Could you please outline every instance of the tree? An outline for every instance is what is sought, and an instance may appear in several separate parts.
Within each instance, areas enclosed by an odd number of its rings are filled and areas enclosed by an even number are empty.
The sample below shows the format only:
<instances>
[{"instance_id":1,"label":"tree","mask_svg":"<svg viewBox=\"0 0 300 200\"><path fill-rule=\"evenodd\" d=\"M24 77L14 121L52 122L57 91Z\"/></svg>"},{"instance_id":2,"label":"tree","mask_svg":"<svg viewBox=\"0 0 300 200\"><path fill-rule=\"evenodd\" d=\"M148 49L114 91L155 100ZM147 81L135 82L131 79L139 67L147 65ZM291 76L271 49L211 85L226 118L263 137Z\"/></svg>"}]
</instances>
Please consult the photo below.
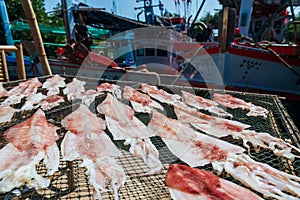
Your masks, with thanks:
<instances>
[{"instance_id":1,"label":"tree","mask_svg":"<svg viewBox=\"0 0 300 200\"><path fill-rule=\"evenodd\" d=\"M31 0L31 3L33 8L39 25L41 24L45 25L54 26L63 26L63 19L57 15L57 12L59 12L61 8L61 4L57 4L55 8L53 9L57 11L48 15L47 13L46 13L44 0ZM6 4L8 15L10 22L13 22L17 20L27 22L25 14L20 0L6 0L5 2ZM43 42L52 43L60 43L64 42L65 38L64 36L60 36L51 34L42 34L43 40ZM32 40L32 38L30 30L25 30L23 31L12 31L13 37L16 40ZM6 44L5 34L4 36L3 31L2 23L1 21L0 36L0 43L2 44Z\"/></svg>"},{"instance_id":2,"label":"tree","mask_svg":"<svg viewBox=\"0 0 300 200\"><path fill-rule=\"evenodd\" d=\"M294 42L295 40L295 30L294 26L296 26L291 22L286 25L288 26L285 26L285 31L284 29L285 34L285 38L286 42ZM297 32L298 36L300 33L300 25L296 25ZM297 16L295 18L296 21L300 21L300 11Z\"/></svg>"},{"instance_id":3,"label":"tree","mask_svg":"<svg viewBox=\"0 0 300 200\"><path fill-rule=\"evenodd\" d=\"M208 11L205 16L200 19L200 21L204 22L206 24L211 26L212 28L217 29L218 27L219 14L218 12L213 15L211 15Z\"/></svg>"}]
</instances>

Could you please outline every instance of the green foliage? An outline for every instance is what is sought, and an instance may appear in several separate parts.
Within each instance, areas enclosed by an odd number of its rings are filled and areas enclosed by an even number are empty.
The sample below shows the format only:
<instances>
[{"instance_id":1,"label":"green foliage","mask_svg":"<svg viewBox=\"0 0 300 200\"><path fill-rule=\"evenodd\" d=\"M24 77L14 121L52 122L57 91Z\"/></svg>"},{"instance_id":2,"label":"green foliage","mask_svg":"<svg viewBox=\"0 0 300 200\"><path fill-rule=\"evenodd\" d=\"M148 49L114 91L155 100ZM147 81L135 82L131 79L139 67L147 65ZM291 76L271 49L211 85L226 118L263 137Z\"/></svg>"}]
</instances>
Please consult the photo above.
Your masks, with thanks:
<instances>
[{"instance_id":1,"label":"green foliage","mask_svg":"<svg viewBox=\"0 0 300 200\"><path fill-rule=\"evenodd\" d=\"M285 31L284 29L285 34L285 38L286 42L293 42L295 39L295 30L294 25L291 21L291 23L287 23L289 24L285 26ZM295 19L296 21L300 21L300 12L296 15ZM300 25L296 25L297 30L297 34L300 34Z\"/></svg>"},{"instance_id":2,"label":"green foliage","mask_svg":"<svg viewBox=\"0 0 300 200\"><path fill-rule=\"evenodd\" d=\"M45 0L31 0L31 3L35 13L38 24L42 24L52 26L63 26L63 18L59 17L61 5L57 4L55 8L52 8L57 11L49 14L46 13L45 6ZM27 22L25 14L20 0L5 0L6 5L7 9L8 15L10 22L14 22L16 20L20 20L26 22ZM63 36L59 36L52 34L42 34L43 42L52 43L64 43L65 37ZM27 30L23 30L25 31L12 31L13 37L13 39L18 40L33 40L31 35L31 31ZM4 35L3 32L2 22L0 22L1 26L0 31L0 44L6 44L6 40Z\"/></svg>"},{"instance_id":3,"label":"green foliage","mask_svg":"<svg viewBox=\"0 0 300 200\"><path fill-rule=\"evenodd\" d=\"M219 13L216 13L213 15L207 12L205 16L200 19L200 21L201 21L208 25L212 25L210 26L216 29L218 28Z\"/></svg>"}]
</instances>

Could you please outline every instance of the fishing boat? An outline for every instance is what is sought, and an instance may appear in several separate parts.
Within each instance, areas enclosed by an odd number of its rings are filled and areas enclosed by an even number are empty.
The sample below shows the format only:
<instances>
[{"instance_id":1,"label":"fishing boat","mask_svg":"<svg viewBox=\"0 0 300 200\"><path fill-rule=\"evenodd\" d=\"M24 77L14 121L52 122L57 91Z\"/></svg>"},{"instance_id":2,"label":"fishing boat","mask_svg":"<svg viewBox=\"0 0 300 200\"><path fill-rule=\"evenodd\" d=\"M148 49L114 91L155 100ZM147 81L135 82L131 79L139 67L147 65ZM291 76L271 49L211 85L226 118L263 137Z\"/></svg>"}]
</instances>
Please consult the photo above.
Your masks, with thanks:
<instances>
[{"instance_id":1,"label":"fishing boat","mask_svg":"<svg viewBox=\"0 0 300 200\"><path fill-rule=\"evenodd\" d=\"M84 4L80 4L70 9L66 9L69 13L64 13L64 18L67 23L65 28L68 39L76 38L76 28L85 26L109 30L114 35L105 42L106 46L100 50L84 44L78 37L76 42L78 48L73 49L72 53L65 48L58 54L58 58L48 60L54 74L90 76L117 80L121 79L145 81L154 79L146 77L153 76L158 77L160 83L188 85L203 87L230 88L236 90L260 91L286 95L299 95L300 80L299 76L300 70L300 63L299 59L300 51L299 43L295 42L284 43L284 27L295 19L294 6L300 5L299 1L256 1L219 1L223 6L221 13L218 41L212 40L211 35L207 38L201 37L194 30L210 30L207 25L196 20L205 2L203 0L192 23L187 14L183 17L175 17L167 18L155 15L152 8L161 4L153 5L151 0L146 0L143 7L136 7L145 13L145 22L130 19L106 12L102 9L96 9ZM262 41L262 35L268 26L274 28L276 33L274 41ZM39 75L43 75L41 66L37 63L35 68ZM71 1L64 1L62 5L67 6L71 6ZM242 37L233 37L238 29ZM184 1L187 8L192 1ZM290 8L291 15L286 11ZM92 49L89 53L86 49ZM152 30L151 35L148 30Z\"/></svg>"},{"instance_id":2,"label":"fishing boat","mask_svg":"<svg viewBox=\"0 0 300 200\"><path fill-rule=\"evenodd\" d=\"M223 8L233 12L233 17L238 15L238 19L235 23L237 29L243 37L239 37L234 40L228 46L225 54L224 71L224 81L228 87L241 87L252 90L254 89L274 92L272 93L300 94L300 63L299 28L297 29L299 22L295 21L294 7L300 5L300 1L287 1L237 1L231 4L225 1L221 1ZM294 28L294 39L292 42L287 31L288 24L293 24ZM272 30L272 36L267 36L268 30ZM290 13L288 12L289 7Z\"/></svg>"},{"instance_id":3,"label":"fishing boat","mask_svg":"<svg viewBox=\"0 0 300 200\"><path fill-rule=\"evenodd\" d=\"M79 12L86 20L85 25L104 27L116 31L118 27L123 27L119 34L111 37L108 41L114 48L115 59L119 65L130 59L132 66L127 65L127 70L146 68L159 74L163 83L165 77L170 84L170 75L174 75L174 83L181 84L186 81L193 86L207 86L224 87L238 90L243 89L268 92L279 94L300 95L300 63L299 59L300 49L297 38L293 41L287 41L288 37L284 38L286 23L293 23L296 27L295 19L294 6L300 6L299 1L229 1L219 1L223 6L221 13L218 41L214 41L210 39L198 40L196 36L191 34L190 28L199 27L205 29L209 27L193 21L190 25L185 18L176 17L169 19L156 16L153 12L153 6L152 1L144 1L144 8L146 22L135 21L102 11L85 9ZM263 39L264 30L272 27L275 31L273 41ZM122 77L123 73L115 73L114 79ZM235 38L235 33L238 29L242 37ZM203 1L198 11L199 15L205 1ZM149 33L151 27L154 32ZM287 13L289 7L291 14ZM164 33L163 29L169 30Z\"/></svg>"}]
</instances>

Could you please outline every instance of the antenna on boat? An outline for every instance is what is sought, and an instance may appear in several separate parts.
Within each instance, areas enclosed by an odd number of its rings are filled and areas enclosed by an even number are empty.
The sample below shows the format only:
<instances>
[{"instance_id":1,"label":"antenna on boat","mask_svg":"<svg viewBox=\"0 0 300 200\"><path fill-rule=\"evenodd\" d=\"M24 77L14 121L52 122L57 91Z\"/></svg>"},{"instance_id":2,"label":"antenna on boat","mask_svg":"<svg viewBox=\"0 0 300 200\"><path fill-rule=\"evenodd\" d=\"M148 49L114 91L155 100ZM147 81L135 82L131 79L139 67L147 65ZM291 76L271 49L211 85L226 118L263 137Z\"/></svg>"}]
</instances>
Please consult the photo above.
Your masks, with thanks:
<instances>
[{"instance_id":1,"label":"antenna on boat","mask_svg":"<svg viewBox=\"0 0 300 200\"><path fill-rule=\"evenodd\" d=\"M154 14L153 7L161 7L164 5L161 2L157 5L152 5L152 0L136 0L137 3L142 2L144 2L144 6L140 7L136 7L133 9L137 10L140 9L144 11L145 17L145 19L146 23L150 24L154 24ZM138 19L141 13L141 11L138 15Z\"/></svg>"},{"instance_id":2,"label":"antenna on boat","mask_svg":"<svg viewBox=\"0 0 300 200\"><path fill-rule=\"evenodd\" d=\"M205 0L203 0L199 8L193 21L191 24L189 32L190 34L192 32L193 28L198 17L203 7L205 2L207 1Z\"/></svg>"},{"instance_id":3,"label":"antenna on boat","mask_svg":"<svg viewBox=\"0 0 300 200\"><path fill-rule=\"evenodd\" d=\"M112 3L113 4L112 7L112 14L117 14L117 11L116 0L113 0Z\"/></svg>"}]
</instances>

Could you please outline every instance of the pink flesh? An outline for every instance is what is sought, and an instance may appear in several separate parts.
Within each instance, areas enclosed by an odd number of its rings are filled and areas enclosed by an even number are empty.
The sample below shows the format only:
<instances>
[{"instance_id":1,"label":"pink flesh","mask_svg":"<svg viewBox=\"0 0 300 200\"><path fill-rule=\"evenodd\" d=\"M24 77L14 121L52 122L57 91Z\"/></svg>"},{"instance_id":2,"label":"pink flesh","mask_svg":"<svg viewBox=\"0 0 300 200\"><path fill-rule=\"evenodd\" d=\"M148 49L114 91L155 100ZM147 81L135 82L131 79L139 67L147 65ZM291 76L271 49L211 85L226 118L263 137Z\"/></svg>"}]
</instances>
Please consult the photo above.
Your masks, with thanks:
<instances>
[{"instance_id":1,"label":"pink flesh","mask_svg":"<svg viewBox=\"0 0 300 200\"><path fill-rule=\"evenodd\" d=\"M116 140L122 139L133 138L148 138L154 135L143 123L134 116L134 110L130 107L117 100L117 99L108 93L106 98L97 108L98 112L105 115L106 123L107 121L108 128L113 135Z\"/></svg>"},{"instance_id":2,"label":"pink flesh","mask_svg":"<svg viewBox=\"0 0 300 200\"><path fill-rule=\"evenodd\" d=\"M19 95L21 94L27 97L36 93L37 92L37 88L42 86L42 82L41 84L38 78L33 78L23 82L19 83L19 85L8 91L8 94L9 96L14 95Z\"/></svg>"},{"instance_id":3,"label":"pink flesh","mask_svg":"<svg viewBox=\"0 0 300 200\"><path fill-rule=\"evenodd\" d=\"M97 87L97 91L100 92L109 92L113 93L114 91L119 89L120 87L118 85L112 84L106 82L101 84Z\"/></svg>"},{"instance_id":4,"label":"pink flesh","mask_svg":"<svg viewBox=\"0 0 300 200\"><path fill-rule=\"evenodd\" d=\"M183 104L174 105L174 109L179 119L181 114L185 120L184 122L193 124L193 122L198 123L194 120L198 118L200 120L204 122L206 121L211 127L212 128L216 129L220 127L229 131L241 132L243 130L250 127L250 125L244 124L240 122L232 120L225 119L207 115L187 106L186 105L182 103Z\"/></svg>"},{"instance_id":5,"label":"pink flesh","mask_svg":"<svg viewBox=\"0 0 300 200\"><path fill-rule=\"evenodd\" d=\"M86 91L82 93L81 92L81 96L80 98L82 99L82 103L87 106L91 106L89 105L95 100L96 96L100 95L102 93L95 90L90 89Z\"/></svg>"},{"instance_id":6,"label":"pink flesh","mask_svg":"<svg viewBox=\"0 0 300 200\"><path fill-rule=\"evenodd\" d=\"M106 127L103 119L99 118L93 113L85 106L81 104L78 109L77 109L62 120L61 124L69 131L65 137L63 143L64 149L63 153L64 157L69 157L69 155L75 153L83 156L87 158L94 158L106 156L115 156L119 154L118 150L116 148L109 138L104 132Z\"/></svg>"},{"instance_id":7,"label":"pink flesh","mask_svg":"<svg viewBox=\"0 0 300 200\"><path fill-rule=\"evenodd\" d=\"M159 89L155 86L145 85L147 84L142 84L141 89L143 92L147 93L152 97L160 101L161 102L173 105L174 104L178 102L178 101L181 97L178 95L176 95L168 93L161 89Z\"/></svg>"},{"instance_id":8,"label":"pink flesh","mask_svg":"<svg viewBox=\"0 0 300 200\"><path fill-rule=\"evenodd\" d=\"M168 187L184 193L195 195L204 197L211 200L240 200L244 199L246 194L248 200L257 200L261 198L249 190L228 181L224 179L220 178L213 174L207 171L195 168L192 168L184 165L178 164L171 164L167 173L165 182Z\"/></svg>"},{"instance_id":9,"label":"pink flesh","mask_svg":"<svg viewBox=\"0 0 300 200\"><path fill-rule=\"evenodd\" d=\"M300 177L295 176L278 170L266 164L255 161L245 154L239 155L231 155L229 159L223 164L225 171L245 185L262 194L267 197L273 197L277 199L299 199L300 195ZM289 195L294 194L295 196Z\"/></svg>"},{"instance_id":10,"label":"pink flesh","mask_svg":"<svg viewBox=\"0 0 300 200\"><path fill-rule=\"evenodd\" d=\"M0 171L3 171L7 169L15 170L24 165L28 163L32 160L32 157L25 152L18 151L18 149L16 149L12 143L8 143L7 145L3 147L0 151L0 156L2 159L2 161L0 163ZM9 155L9 159L8 157Z\"/></svg>"},{"instance_id":11,"label":"pink flesh","mask_svg":"<svg viewBox=\"0 0 300 200\"><path fill-rule=\"evenodd\" d=\"M215 93L214 96L214 101L215 101L224 106L232 109L239 108L249 110L249 111L247 114L247 116L261 116L265 118L268 116L266 115L270 112L268 110L260 106L257 106L251 103L252 102L247 102L243 100L232 96L233 95L227 94L223 94Z\"/></svg>"},{"instance_id":12,"label":"pink flesh","mask_svg":"<svg viewBox=\"0 0 300 200\"><path fill-rule=\"evenodd\" d=\"M120 152L108 136L104 133L105 125L105 121L99 118L84 105L81 104L78 109L73 112L62 120L62 125L69 130L66 134L62 142L61 148L62 150L63 159L68 160L83 159L82 167L86 167L88 169L86 173L90 176L90 181L97 193L99 198L101 198L100 190L106 189L110 181L116 197L119 188L125 183L125 174L123 170L112 157L115 156L120 156Z\"/></svg>"},{"instance_id":13,"label":"pink flesh","mask_svg":"<svg viewBox=\"0 0 300 200\"><path fill-rule=\"evenodd\" d=\"M172 152L178 157L189 164L191 166L201 166L209 163L213 161L223 160L226 159L228 152L237 153L241 153L245 150L238 146L233 145L224 141L208 136L195 131L177 120L169 118L161 114L156 111L153 111L153 114L148 126L156 135L161 137L165 141L171 152Z\"/></svg>"},{"instance_id":14,"label":"pink flesh","mask_svg":"<svg viewBox=\"0 0 300 200\"><path fill-rule=\"evenodd\" d=\"M182 96L183 100L185 103L198 109L208 110L210 108L218 105L217 103L211 100L198 96L195 95L191 93L184 91L182 91Z\"/></svg>"},{"instance_id":15,"label":"pink flesh","mask_svg":"<svg viewBox=\"0 0 300 200\"><path fill-rule=\"evenodd\" d=\"M103 157L108 156L119 156L120 154L119 150L118 150L108 136L103 132L93 133L89 133L87 132L84 134L79 135L69 131L65 136L65 137L62 143L62 154L64 159L68 160L72 160L82 158L94 159Z\"/></svg>"},{"instance_id":16,"label":"pink flesh","mask_svg":"<svg viewBox=\"0 0 300 200\"><path fill-rule=\"evenodd\" d=\"M87 84L83 81L81 81L75 78L74 77L72 82L67 84L66 88L63 90L64 94L66 94L68 98L68 100L76 99L76 98L80 97L80 94L85 91L84 85Z\"/></svg>"},{"instance_id":17,"label":"pink flesh","mask_svg":"<svg viewBox=\"0 0 300 200\"><path fill-rule=\"evenodd\" d=\"M28 119L12 127L4 132L4 136L7 141L12 143L15 147L21 151L30 151L34 156L41 151L43 151L48 147L54 143L58 138L56 131L59 128L47 122L46 117L44 113L41 109L38 109L35 114Z\"/></svg>"},{"instance_id":18,"label":"pink flesh","mask_svg":"<svg viewBox=\"0 0 300 200\"><path fill-rule=\"evenodd\" d=\"M70 131L65 137L63 143L64 149L63 153L64 157L69 157L69 155L75 153L89 159L106 156L115 156L119 155L119 152L108 136L104 132L106 127L103 119L97 117L96 114L92 113L86 106L81 104L78 109L77 109L63 119L61 123L66 129Z\"/></svg>"},{"instance_id":19,"label":"pink flesh","mask_svg":"<svg viewBox=\"0 0 300 200\"><path fill-rule=\"evenodd\" d=\"M50 89L53 88L65 87L65 85L66 85L64 81L65 81L65 78L59 76L59 75L55 75L52 77L47 79L43 84L42 88Z\"/></svg>"},{"instance_id":20,"label":"pink flesh","mask_svg":"<svg viewBox=\"0 0 300 200\"><path fill-rule=\"evenodd\" d=\"M232 95L228 94L224 94L214 93L214 101L217 102L226 107L233 108L233 109L238 108L244 108L249 106L248 103L241 99L233 97Z\"/></svg>"},{"instance_id":21,"label":"pink flesh","mask_svg":"<svg viewBox=\"0 0 300 200\"><path fill-rule=\"evenodd\" d=\"M102 133L105 129L106 128L104 120L98 117L88 109L88 107L81 104L80 105L75 111L74 111L63 119L61 123L63 127L75 134L81 134L85 135L88 133Z\"/></svg>"},{"instance_id":22,"label":"pink flesh","mask_svg":"<svg viewBox=\"0 0 300 200\"><path fill-rule=\"evenodd\" d=\"M60 96L56 95L52 95L48 97L41 101L39 104L43 110L49 110L54 107L59 105L59 103L64 102L64 98Z\"/></svg>"},{"instance_id":23,"label":"pink flesh","mask_svg":"<svg viewBox=\"0 0 300 200\"><path fill-rule=\"evenodd\" d=\"M0 84L0 97L5 96L7 96L7 90L3 88L3 84L1 82Z\"/></svg>"},{"instance_id":24,"label":"pink flesh","mask_svg":"<svg viewBox=\"0 0 300 200\"><path fill-rule=\"evenodd\" d=\"M134 89L128 86L125 86L124 89L124 93L123 95L125 99L136 102L140 104L142 104L142 106L146 106L150 104L152 101L152 99L147 95L137 91L137 90Z\"/></svg>"},{"instance_id":25,"label":"pink flesh","mask_svg":"<svg viewBox=\"0 0 300 200\"><path fill-rule=\"evenodd\" d=\"M9 106L0 106L0 123L5 122L7 122L11 120L15 112L18 112L18 110L13 108Z\"/></svg>"},{"instance_id":26,"label":"pink flesh","mask_svg":"<svg viewBox=\"0 0 300 200\"><path fill-rule=\"evenodd\" d=\"M228 117L232 118L232 115L224 110L218 107L218 103L215 102L211 100L204 98L200 96L197 96L191 93L184 91L182 91L182 94L184 103L185 103L195 108L202 110L208 110L209 112L214 114L218 116L224 117Z\"/></svg>"}]
</instances>

